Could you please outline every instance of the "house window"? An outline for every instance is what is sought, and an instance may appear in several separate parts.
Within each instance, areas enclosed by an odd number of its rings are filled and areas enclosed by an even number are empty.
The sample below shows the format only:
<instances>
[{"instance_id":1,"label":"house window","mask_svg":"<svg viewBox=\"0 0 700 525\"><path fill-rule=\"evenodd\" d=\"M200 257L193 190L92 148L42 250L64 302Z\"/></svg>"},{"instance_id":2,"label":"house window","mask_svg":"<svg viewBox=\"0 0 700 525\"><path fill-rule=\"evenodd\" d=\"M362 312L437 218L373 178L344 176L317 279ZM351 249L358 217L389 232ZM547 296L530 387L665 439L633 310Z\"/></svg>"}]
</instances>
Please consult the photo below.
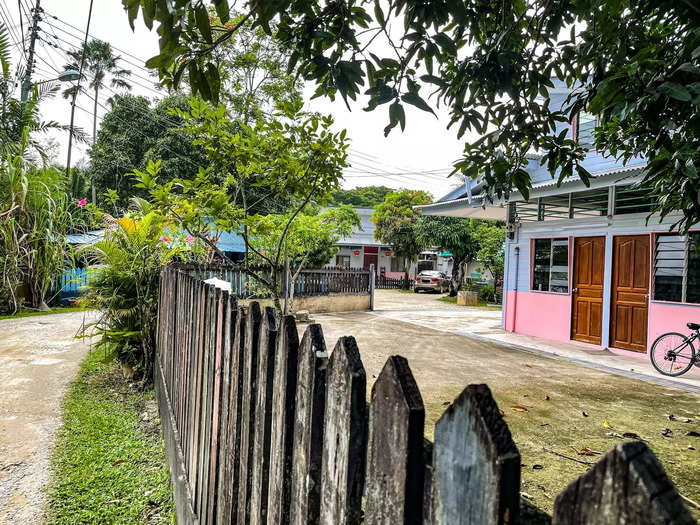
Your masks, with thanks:
<instances>
[{"instance_id":1,"label":"house window","mask_svg":"<svg viewBox=\"0 0 700 525\"><path fill-rule=\"evenodd\" d=\"M351 268L350 267L350 256L348 255L337 255L336 258L336 266L347 269Z\"/></svg>"},{"instance_id":2,"label":"house window","mask_svg":"<svg viewBox=\"0 0 700 525\"><path fill-rule=\"evenodd\" d=\"M403 257L399 257L395 256L392 255L391 259L390 260L390 271L393 272L404 272L404 261Z\"/></svg>"},{"instance_id":3,"label":"house window","mask_svg":"<svg viewBox=\"0 0 700 525\"><path fill-rule=\"evenodd\" d=\"M564 238L556 239L536 239L534 242L534 255L532 281L532 289L538 291L546 291L562 293L568 293L568 264L569 260L568 253L568 239Z\"/></svg>"},{"instance_id":4,"label":"house window","mask_svg":"<svg viewBox=\"0 0 700 525\"><path fill-rule=\"evenodd\" d=\"M656 238L656 245L654 267L654 299L666 301L694 303L700 303L700 232L694 232L687 235L671 234L659 234Z\"/></svg>"},{"instance_id":5,"label":"house window","mask_svg":"<svg viewBox=\"0 0 700 525\"><path fill-rule=\"evenodd\" d=\"M596 126L596 117L590 113L581 111L579 114L577 120L577 140L580 146L586 149L593 149L595 146L595 140L593 132Z\"/></svg>"}]
</instances>

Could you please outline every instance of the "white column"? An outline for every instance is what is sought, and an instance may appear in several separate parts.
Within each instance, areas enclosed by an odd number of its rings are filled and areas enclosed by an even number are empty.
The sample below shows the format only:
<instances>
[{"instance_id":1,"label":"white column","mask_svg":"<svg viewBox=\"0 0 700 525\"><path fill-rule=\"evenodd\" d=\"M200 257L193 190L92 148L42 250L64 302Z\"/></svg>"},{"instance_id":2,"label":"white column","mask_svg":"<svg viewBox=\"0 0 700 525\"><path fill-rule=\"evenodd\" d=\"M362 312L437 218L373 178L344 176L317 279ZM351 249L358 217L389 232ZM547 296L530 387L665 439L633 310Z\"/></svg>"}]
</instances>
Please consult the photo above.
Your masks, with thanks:
<instances>
[{"instance_id":1,"label":"white column","mask_svg":"<svg viewBox=\"0 0 700 525\"><path fill-rule=\"evenodd\" d=\"M613 249L613 234L608 232L605 236L605 248L603 294L602 315L602 330L601 345L605 348L609 347L610 333L610 317L612 281Z\"/></svg>"}]
</instances>

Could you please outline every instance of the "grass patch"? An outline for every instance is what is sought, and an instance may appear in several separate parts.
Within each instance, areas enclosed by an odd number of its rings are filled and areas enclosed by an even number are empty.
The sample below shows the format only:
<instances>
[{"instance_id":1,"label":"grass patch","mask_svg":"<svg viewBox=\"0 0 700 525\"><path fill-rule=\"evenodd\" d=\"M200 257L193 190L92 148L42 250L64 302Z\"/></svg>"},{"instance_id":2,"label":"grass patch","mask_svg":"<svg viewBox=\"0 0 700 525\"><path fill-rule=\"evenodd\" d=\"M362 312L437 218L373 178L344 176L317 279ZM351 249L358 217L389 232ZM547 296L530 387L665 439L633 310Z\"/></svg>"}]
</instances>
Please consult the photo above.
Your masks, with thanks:
<instances>
[{"instance_id":1,"label":"grass patch","mask_svg":"<svg viewBox=\"0 0 700 525\"><path fill-rule=\"evenodd\" d=\"M502 307L499 305L491 305L483 301L479 301L476 306L479 307L484 308L488 310L502 310ZM445 297L440 297L436 300L451 304L457 304L457 297L443 296Z\"/></svg>"},{"instance_id":2,"label":"grass patch","mask_svg":"<svg viewBox=\"0 0 700 525\"><path fill-rule=\"evenodd\" d=\"M49 315L65 313L80 312L90 310L87 308L77 306L79 307L54 307L48 312L29 310L23 310L15 314L9 315L0 315L0 320L22 318L27 317Z\"/></svg>"},{"instance_id":3,"label":"grass patch","mask_svg":"<svg viewBox=\"0 0 700 525\"><path fill-rule=\"evenodd\" d=\"M63 413L63 426L59 432L51 463L52 479L49 489L49 524L96 523L175 523L174 508L157 407L153 391L143 392L122 378L118 365L113 358L105 359L103 352L92 351L82 363L78 377L71 385L64 400Z\"/></svg>"}]
</instances>

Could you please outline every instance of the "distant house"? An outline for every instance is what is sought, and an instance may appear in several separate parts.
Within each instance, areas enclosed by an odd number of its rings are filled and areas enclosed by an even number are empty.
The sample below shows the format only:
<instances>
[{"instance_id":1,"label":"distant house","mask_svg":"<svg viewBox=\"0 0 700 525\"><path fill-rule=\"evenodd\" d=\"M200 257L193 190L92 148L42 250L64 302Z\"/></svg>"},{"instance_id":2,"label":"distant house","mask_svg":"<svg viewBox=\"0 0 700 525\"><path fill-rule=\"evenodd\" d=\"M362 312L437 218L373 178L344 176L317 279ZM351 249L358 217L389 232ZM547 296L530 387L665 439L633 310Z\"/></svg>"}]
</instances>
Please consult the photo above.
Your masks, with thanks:
<instances>
[{"instance_id":1,"label":"distant house","mask_svg":"<svg viewBox=\"0 0 700 525\"><path fill-rule=\"evenodd\" d=\"M357 228L348 236L343 238L336 244L340 249L334 259L328 263L328 267L355 268L363 268L368 269L373 264L378 274L383 274L389 277L401 278L404 274L404 259L394 255L391 247L377 241L374 236L375 226L371 219L374 208L354 208L361 220L361 228ZM425 269L438 270L450 274L452 269L452 257L450 253L426 250L418 257L418 261L410 265L409 275L415 275L416 269L420 271Z\"/></svg>"},{"instance_id":2,"label":"distant house","mask_svg":"<svg viewBox=\"0 0 700 525\"><path fill-rule=\"evenodd\" d=\"M506 220L507 230L502 324L505 330L562 341L576 341L606 348L646 352L657 336L668 331L687 333L686 323L700 319L700 224L694 226L687 235L668 229L681 215L647 218L653 205L649 192L640 184L647 160L633 157L626 165L591 148L582 163L592 176L589 186L577 177L569 177L559 187L540 161L539 155L530 155L527 167L533 185L528 200L515 191L506 199L488 200L478 182L468 192L466 187L455 190L435 203L419 207L424 214ZM566 130L570 138L592 148L591 133L596 121L589 115L581 113L571 122L559 124L556 134ZM550 92L550 104L562 105L570 91L560 81Z\"/></svg>"}]
</instances>

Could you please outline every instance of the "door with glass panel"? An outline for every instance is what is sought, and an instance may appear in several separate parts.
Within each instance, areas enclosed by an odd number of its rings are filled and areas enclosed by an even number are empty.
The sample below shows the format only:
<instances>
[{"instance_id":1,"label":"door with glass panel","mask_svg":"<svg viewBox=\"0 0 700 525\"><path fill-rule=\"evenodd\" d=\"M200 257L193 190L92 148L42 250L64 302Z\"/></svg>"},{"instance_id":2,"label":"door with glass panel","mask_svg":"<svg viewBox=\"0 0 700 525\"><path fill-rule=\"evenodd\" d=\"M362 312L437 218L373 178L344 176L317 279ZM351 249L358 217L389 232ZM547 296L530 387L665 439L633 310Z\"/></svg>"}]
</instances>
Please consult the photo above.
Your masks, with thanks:
<instances>
[{"instance_id":1,"label":"door with glass panel","mask_svg":"<svg viewBox=\"0 0 700 525\"><path fill-rule=\"evenodd\" d=\"M605 237L579 237L574 239L574 268L572 286L572 310L571 337L575 340L595 344L601 344L602 332L603 292L605 255Z\"/></svg>"}]
</instances>

